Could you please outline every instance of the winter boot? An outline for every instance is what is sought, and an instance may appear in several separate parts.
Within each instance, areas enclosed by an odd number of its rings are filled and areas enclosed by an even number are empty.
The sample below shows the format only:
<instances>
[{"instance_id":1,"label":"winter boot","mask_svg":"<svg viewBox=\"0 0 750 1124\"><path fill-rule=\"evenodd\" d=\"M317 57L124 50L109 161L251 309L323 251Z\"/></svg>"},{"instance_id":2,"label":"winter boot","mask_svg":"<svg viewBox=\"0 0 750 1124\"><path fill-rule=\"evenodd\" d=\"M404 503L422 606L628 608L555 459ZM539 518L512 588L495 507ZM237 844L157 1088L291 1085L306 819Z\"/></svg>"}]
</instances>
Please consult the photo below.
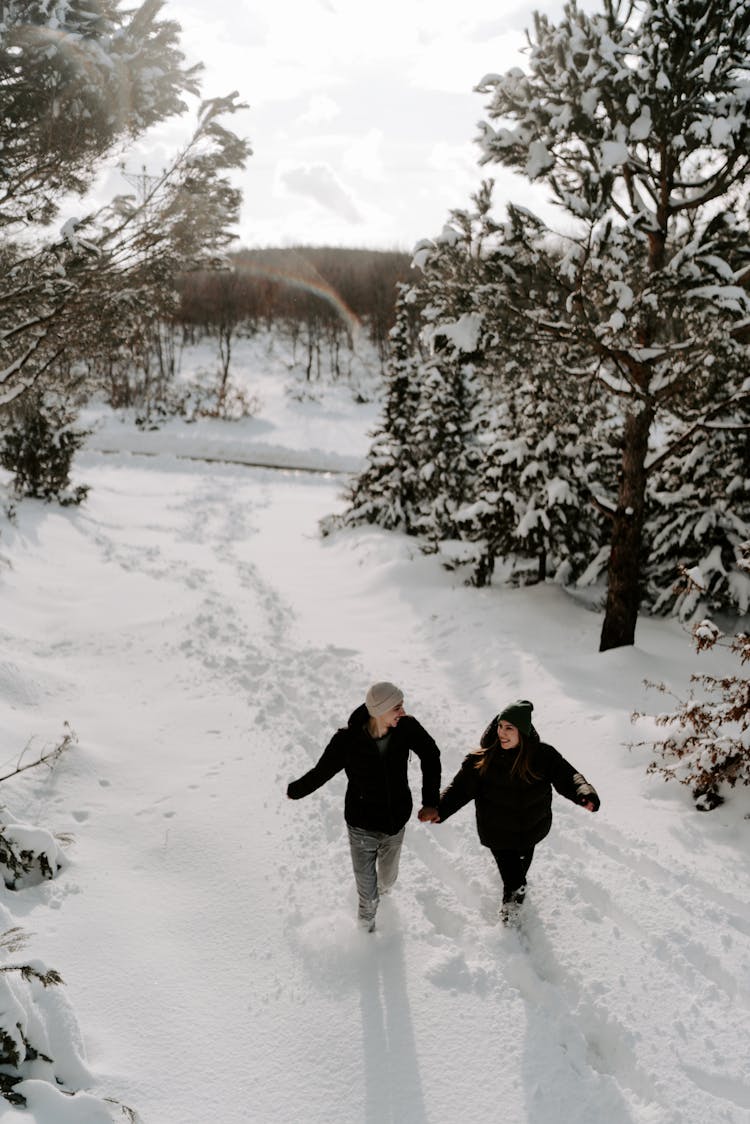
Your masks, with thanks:
<instances>
[{"instance_id":1,"label":"winter boot","mask_svg":"<svg viewBox=\"0 0 750 1124\"><path fill-rule=\"evenodd\" d=\"M499 917L502 924L507 925L513 925L517 924L520 918L520 914L521 906L525 898L526 886L522 885L503 900L499 912Z\"/></svg>"}]
</instances>

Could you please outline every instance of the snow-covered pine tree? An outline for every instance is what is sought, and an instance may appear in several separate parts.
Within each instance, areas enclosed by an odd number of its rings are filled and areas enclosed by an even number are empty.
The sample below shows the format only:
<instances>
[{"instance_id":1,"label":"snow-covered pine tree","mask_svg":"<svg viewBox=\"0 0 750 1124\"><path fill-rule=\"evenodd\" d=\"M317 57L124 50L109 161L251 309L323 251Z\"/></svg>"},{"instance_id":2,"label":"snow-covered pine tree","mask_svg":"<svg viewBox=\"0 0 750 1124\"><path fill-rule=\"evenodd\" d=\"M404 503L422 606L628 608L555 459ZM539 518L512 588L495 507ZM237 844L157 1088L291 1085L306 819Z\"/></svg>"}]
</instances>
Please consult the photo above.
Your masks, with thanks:
<instances>
[{"instance_id":1,"label":"snow-covered pine tree","mask_svg":"<svg viewBox=\"0 0 750 1124\"><path fill-rule=\"evenodd\" d=\"M125 138L136 138L160 120L185 111L184 94L198 94L200 66L188 67L179 48L177 23L159 18L164 2L152 0L124 10L120 0L100 0L94 5L77 2L50 4L32 0L5 0L0 13L0 75L3 93L3 112L0 124L2 203L0 225L7 233L27 230L30 224L46 225L53 221L65 194L82 195L98 174L101 160Z\"/></svg>"},{"instance_id":2,"label":"snow-covered pine tree","mask_svg":"<svg viewBox=\"0 0 750 1124\"><path fill-rule=\"evenodd\" d=\"M713 411L707 410L704 423L686 444L686 454L680 459L657 453L649 461L646 585L645 594L650 608L657 612L672 610L684 617L699 613L746 615L750 602L750 577L743 546L750 538L750 426L747 396L737 395L735 403L726 403L727 389L722 376L725 364L719 360L712 389L717 405ZM750 281L750 244L737 244L733 236L735 217L719 213L710 225L721 254L746 288ZM696 581L687 585L677 579L684 569L696 574ZM750 323L738 338L750 343ZM744 221L747 226L747 198ZM738 383L744 372L737 372Z\"/></svg>"},{"instance_id":3,"label":"snow-covered pine tree","mask_svg":"<svg viewBox=\"0 0 750 1124\"><path fill-rule=\"evenodd\" d=\"M457 515L461 534L476 541L474 581L480 585L489 580L500 558L504 577L529 582L552 575L564 583L576 577L600 548L602 532L597 497L613 474L609 463L605 405L585 381L558 362L558 349L541 335L534 340L530 331L517 332L517 308L535 309L540 289L550 288L548 276L563 254L556 244L538 246L546 232L542 224L524 209L510 205L504 224L490 218L491 186L486 184L478 201L475 225L481 230L481 253L473 292L477 310L480 395L474 418L480 450L475 483L476 499Z\"/></svg>"},{"instance_id":4,"label":"snow-covered pine tree","mask_svg":"<svg viewBox=\"0 0 750 1124\"><path fill-rule=\"evenodd\" d=\"M0 182L3 270L0 279L0 408L40 381L55 378L72 354L79 355L101 343L100 320L126 324L137 302L132 297L148 288L151 299L139 307L161 307L165 282L174 289L174 263L183 267L215 259L230 236L227 225L236 217L241 197L224 173L245 163L249 146L225 127L221 117L240 108L235 95L203 103L194 135L142 201L123 196L79 222L69 220L51 241L39 226L54 221L64 195L83 195L100 170L102 160L126 140L134 138L159 121L185 111L184 94L198 95L200 66L187 66L178 45L179 25L160 18L162 0L147 0L137 9L123 10L119 0L105 0L93 8L78 3L50 5L27 0L4 3L0 25L0 76L3 92L3 116L0 125Z\"/></svg>"},{"instance_id":5,"label":"snow-covered pine tree","mask_svg":"<svg viewBox=\"0 0 750 1124\"><path fill-rule=\"evenodd\" d=\"M621 409L619 485L611 504L612 534L601 650L633 643L641 593L644 522L650 449L661 431L671 433L670 454L679 462L709 425L747 406L746 365L750 296L747 285L748 216L744 200L750 175L750 124L748 106L750 0L605 0L601 13L586 14L571 0L557 25L544 15L536 15L527 70L485 77L478 89L491 95L487 113L497 127L484 123L480 140L484 162L499 162L548 186L574 232L557 239L545 223L518 208L516 218L525 229L529 260L535 259L532 284L506 287L506 311L517 339L525 339L529 350L555 346L558 370L599 382L600 392ZM716 215L726 217L717 231Z\"/></svg>"},{"instance_id":6,"label":"snow-covered pine tree","mask_svg":"<svg viewBox=\"0 0 750 1124\"><path fill-rule=\"evenodd\" d=\"M440 542L463 538L454 515L476 498L476 478L482 453L476 439L482 376L486 360L482 347L482 319L480 294L484 275L484 246L494 227L490 214L492 183L485 182L473 198L471 210L454 210L438 238L418 244L414 262L422 272L418 285L422 315L421 341L429 354L414 374L419 382L419 397L410 438L411 459L417 470L417 500L413 528L433 550Z\"/></svg>"},{"instance_id":7,"label":"snow-covered pine tree","mask_svg":"<svg viewBox=\"0 0 750 1124\"><path fill-rule=\"evenodd\" d=\"M49 390L45 393L35 389L14 403L6 413L5 423L0 432L0 466L14 474L13 486L16 495L20 497L28 496L61 503L63 506L78 505L86 498L88 487L82 484L70 489L70 479L73 460L77 451L81 448L90 432L75 426L77 415L64 398Z\"/></svg>"},{"instance_id":8,"label":"snow-covered pine tree","mask_svg":"<svg viewBox=\"0 0 750 1124\"><path fill-rule=\"evenodd\" d=\"M474 495L478 451L472 441L474 408L476 401L476 379L473 365L466 362L460 350L450 346L443 355L434 356L419 369L420 397L411 434L412 449L418 453L416 514L413 527L430 549L437 550L441 541L457 538L456 514Z\"/></svg>"},{"instance_id":9,"label":"snow-covered pine tree","mask_svg":"<svg viewBox=\"0 0 750 1124\"><path fill-rule=\"evenodd\" d=\"M386 398L383 417L374 435L367 466L352 488L349 509L340 519L324 521L323 531L344 523L376 522L387 528L400 528L420 535L432 550L440 540L456 536L453 512L466 502L471 470L471 443L476 351L480 320L473 312L478 267L476 227L484 196L490 190L485 186L477 197L477 214L455 210L438 239L419 243L414 260L421 273L417 281L401 290L391 343L392 351L386 374Z\"/></svg>"},{"instance_id":10,"label":"snow-covered pine tree","mask_svg":"<svg viewBox=\"0 0 750 1124\"><path fill-rule=\"evenodd\" d=\"M548 355L529 355L528 339L517 339L505 310L509 290L533 292L537 254L515 209L501 228L490 215L492 185L487 181L474 197L471 211L454 211L439 238L419 245L416 259L422 275L408 293L411 311L422 312L421 342L429 347L429 356L420 358L412 327L396 334L383 421L375 436L367 468L355 485L347 522L371 521L419 534L432 550L440 547L448 564L471 565L476 585L490 581L497 558L504 559L504 576L533 581L552 572L562 581L578 575L601 546L601 528L596 522L592 496L600 460L594 435L603 409L599 399L585 400L586 385L555 370Z\"/></svg>"},{"instance_id":11,"label":"snow-covered pine tree","mask_svg":"<svg viewBox=\"0 0 750 1124\"><path fill-rule=\"evenodd\" d=\"M28 478L29 450L40 436L48 433L47 466L60 460L50 419L51 402L63 402L68 415L64 431L68 449L73 435L70 405L94 384L83 375L111 370L112 357L125 348L128 354L151 352L161 324L176 309L176 270L215 262L231 237L241 198L226 173L246 160L249 146L227 129L221 117L242 108L234 95L202 104L193 136L142 198L120 197L81 220L68 220L53 239L39 225L52 223L66 194L83 195L114 148L163 119L186 110L183 95L199 93L199 67L187 67L178 44L179 25L160 18L162 0L147 0L136 10L122 10L119 0L106 0L92 9L79 3L50 5L27 0L3 4L0 26L0 76L3 92L3 117L0 126L0 183L3 268L0 279L0 424L11 428L3 445L4 461L22 492L37 488ZM50 477L47 471L42 483L49 497ZM19 433L19 417L29 439ZM8 461L16 449L18 465Z\"/></svg>"},{"instance_id":12,"label":"snow-covered pine tree","mask_svg":"<svg viewBox=\"0 0 750 1124\"><path fill-rule=\"evenodd\" d=\"M416 288L403 284L398 286L395 323L390 333L390 355L385 372L385 397L383 414L373 434L365 469L355 481L349 493L349 506L343 516L323 521L321 528L325 534L337 526L375 523L387 529L399 529L413 534L418 493L412 431L420 393L420 384L417 374L421 359L418 337L419 325L419 294Z\"/></svg>"},{"instance_id":13,"label":"snow-covered pine tree","mask_svg":"<svg viewBox=\"0 0 750 1124\"><path fill-rule=\"evenodd\" d=\"M492 403L481 442L484 452L475 486L479 498L456 516L463 534L475 539L482 546L477 555L475 579L481 586L491 577L497 560L501 560L503 578L528 584L550 578L565 584L577 578L602 546L603 524L592 499L601 489L608 470L606 441L597 442L601 410L599 400L587 401L580 395L580 384L562 385L551 370L520 369L517 359L507 359L502 371L505 392L493 396L503 404Z\"/></svg>"},{"instance_id":14,"label":"snow-covered pine tree","mask_svg":"<svg viewBox=\"0 0 750 1124\"><path fill-rule=\"evenodd\" d=\"M676 610L683 616L732 612L743 616L750 606L750 573L736 565L743 544L750 540L750 435L717 428L704 432L676 467L673 460L667 460L651 481L646 536L648 555L645 569L647 602L654 612ZM682 568L695 574L695 581L688 587L678 581Z\"/></svg>"}]
</instances>

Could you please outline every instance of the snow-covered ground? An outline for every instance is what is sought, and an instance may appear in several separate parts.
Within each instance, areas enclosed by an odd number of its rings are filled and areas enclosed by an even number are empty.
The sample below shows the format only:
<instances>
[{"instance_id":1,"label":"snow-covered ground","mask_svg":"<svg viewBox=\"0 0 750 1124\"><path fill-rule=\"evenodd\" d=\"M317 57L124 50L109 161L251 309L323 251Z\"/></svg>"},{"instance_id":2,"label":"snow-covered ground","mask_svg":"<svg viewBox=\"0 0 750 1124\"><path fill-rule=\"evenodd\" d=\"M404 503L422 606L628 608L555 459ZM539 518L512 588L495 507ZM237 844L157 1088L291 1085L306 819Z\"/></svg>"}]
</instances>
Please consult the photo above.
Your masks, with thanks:
<instances>
[{"instance_id":1,"label":"snow-covered ground","mask_svg":"<svg viewBox=\"0 0 750 1124\"><path fill-rule=\"evenodd\" d=\"M372 401L360 406L353 421L353 389L359 391L359 398L371 398L378 393L378 359L363 331L356 340L354 353L349 355L350 379L330 382L323 389L317 381L307 382L304 376L305 354L301 344L296 350L284 339L269 333L234 340L230 385L242 391L257 408L253 415L231 423L204 417L197 426L174 417L155 430L133 428L131 411L114 413L90 407L82 414L82 424L95 427L88 447L107 453L121 451L150 455L170 452L179 459L202 458L251 466L284 467L349 473L357 470L368 448L367 431L378 418L378 406ZM180 377L187 382L198 380L205 386L218 384L218 358L216 341L206 340L183 351L179 357Z\"/></svg>"},{"instance_id":2,"label":"snow-covered ground","mask_svg":"<svg viewBox=\"0 0 750 1124\"><path fill-rule=\"evenodd\" d=\"M366 528L319 539L317 520L341 506L342 466L358 463L377 412L336 388L318 404L288 396L280 372L255 370L256 353L247 348L246 375L265 403L259 417L242 423L177 423L145 436L120 419L103 423L78 461L79 481L92 487L79 510L25 501L0 533L0 736L6 773L31 736L37 748L54 743L68 721L79 739L52 771L35 769L2 784L3 818L74 836L55 880L3 895L0 922L29 932L26 953L4 955L7 964L30 959L62 973L64 988L24 984L36 1005L32 1031L45 1035L57 1076L78 1094L67 1098L47 1080L25 1082L30 1109L0 1108L2 1124L92 1124L121 1118L108 1097L132 1106L145 1124L496 1124L737 1124L750 1120L750 875L747 863L750 801L744 789L711 814L696 813L687 790L645 774L650 751L627 746L654 728L629 722L632 710L661 710L665 700L642 686L645 677L684 689L691 671L731 667L722 651L697 657L677 622L642 620L635 648L598 655L599 617L554 588L468 590L403 536ZM375 934L359 932L343 819L343 777L300 803L285 799L286 782L307 769L374 679L401 683L408 706L440 743L447 780L497 708L520 695L534 700L536 725L598 787L603 807L594 817L557 797L552 835L537 849L521 931L497 926L498 880L491 857L477 842L471 808L444 825L409 824L398 887L381 905ZM265 444L279 464L310 453L321 473L217 463L217 459L259 461ZM30 1068L47 1079L51 1068L39 1061Z\"/></svg>"}]
</instances>

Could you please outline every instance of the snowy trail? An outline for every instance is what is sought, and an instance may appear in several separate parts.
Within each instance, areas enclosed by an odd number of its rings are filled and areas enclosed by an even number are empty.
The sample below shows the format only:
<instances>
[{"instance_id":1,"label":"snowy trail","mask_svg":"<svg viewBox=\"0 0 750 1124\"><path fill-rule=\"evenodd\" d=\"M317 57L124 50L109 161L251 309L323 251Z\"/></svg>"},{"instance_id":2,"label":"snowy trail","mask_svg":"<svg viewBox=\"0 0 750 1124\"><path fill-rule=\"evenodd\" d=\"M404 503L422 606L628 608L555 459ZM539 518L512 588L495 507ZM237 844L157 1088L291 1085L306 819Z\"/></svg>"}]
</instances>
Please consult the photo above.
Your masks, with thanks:
<instances>
[{"instance_id":1,"label":"snowy trail","mask_svg":"<svg viewBox=\"0 0 750 1124\"><path fill-rule=\"evenodd\" d=\"M397 538L363 532L320 543L316 519L336 507L338 483L319 477L160 461L159 471L87 453L81 469L94 490L81 513L31 507L8 542L15 564L3 579L18 608L2 626L5 643L22 654L40 704L34 717L54 728L63 712L82 738L80 748L53 777L29 782L27 815L77 836L66 871L27 900L35 950L63 973L101 1090L137 1107L146 1124L299 1124L452 1124L456 1119L524 1124L696 1124L750 1120L750 1071L739 1041L750 1016L750 895L741 850L703 842L676 800L652 799L648 816L636 816L647 782L630 766L611 762L630 733L591 656L578 658L576 695L568 645L593 653L597 621L560 602L555 625L530 634L524 595L451 589L434 564ZM387 676L405 684L408 704L442 746L447 780L503 696L550 699L553 741L597 782L606 803L595 818L557 799L553 832L538 852L523 926L518 933L496 926L497 876L476 838L469 809L441 828L410 824L398 890L380 906L378 933L369 938L354 927L354 892L342 820L342 778L298 804L285 800L286 782L309 767L370 680ZM492 646L487 621L500 610L508 642ZM608 667L638 683L645 672L614 656ZM45 643L23 641L39 613L45 615ZM596 743L578 743L579 716L600 730ZM50 559L63 553L77 562L51 570Z\"/></svg>"}]
</instances>

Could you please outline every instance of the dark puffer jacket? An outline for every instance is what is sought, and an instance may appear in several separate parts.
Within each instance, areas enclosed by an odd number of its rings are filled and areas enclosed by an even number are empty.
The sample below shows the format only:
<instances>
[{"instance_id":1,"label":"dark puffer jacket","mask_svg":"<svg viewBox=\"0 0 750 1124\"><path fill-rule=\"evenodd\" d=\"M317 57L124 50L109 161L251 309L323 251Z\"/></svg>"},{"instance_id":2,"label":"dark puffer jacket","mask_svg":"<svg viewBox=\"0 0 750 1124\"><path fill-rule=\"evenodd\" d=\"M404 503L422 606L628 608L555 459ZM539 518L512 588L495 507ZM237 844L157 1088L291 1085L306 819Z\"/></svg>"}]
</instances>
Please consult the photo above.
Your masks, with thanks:
<instances>
[{"instance_id":1,"label":"dark puffer jacket","mask_svg":"<svg viewBox=\"0 0 750 1124\"><path fill-rule=\"evenodd\" d=\"M408 780L408 763L410 750L420 759L422 774L422 805L434 807L438 802L441 775L440 754L436 743L415 718L407 715L401 718L393 730L386 748L382 754L367 731L368 713L364 703L351 714L346 728L339 729L333 736L316 765L299 779L288 785L287 794L292 800L305 797L323 785L341 770L345 770L348 780L345 801L345 819L349 825L367 830L395 834L405 825L411 814L413 805Z\"/></svg>"},{"instance_id":2,"label":"dark puffer jacket","mask_svg":"<svg viewBox=\"0 0 750 1124\"><path fill-rule=\"evenodd\" d=\"M478 835L482 844L492 849L515 849L522 851L540 842L549 832L552 821L552 786L563 796L576 803L582 803L575 778L585 779L551 746L532 737L532 770L540 778L528 782L512 775L512 768L518 751L502 749L497 743L488 749L472 752L464 760L458 773L441 795L438 807L441 821L446 819L474 799ZM486 752L490 754L487 769L482 773L477 769Z\"/></svg>"}]
</instances>

